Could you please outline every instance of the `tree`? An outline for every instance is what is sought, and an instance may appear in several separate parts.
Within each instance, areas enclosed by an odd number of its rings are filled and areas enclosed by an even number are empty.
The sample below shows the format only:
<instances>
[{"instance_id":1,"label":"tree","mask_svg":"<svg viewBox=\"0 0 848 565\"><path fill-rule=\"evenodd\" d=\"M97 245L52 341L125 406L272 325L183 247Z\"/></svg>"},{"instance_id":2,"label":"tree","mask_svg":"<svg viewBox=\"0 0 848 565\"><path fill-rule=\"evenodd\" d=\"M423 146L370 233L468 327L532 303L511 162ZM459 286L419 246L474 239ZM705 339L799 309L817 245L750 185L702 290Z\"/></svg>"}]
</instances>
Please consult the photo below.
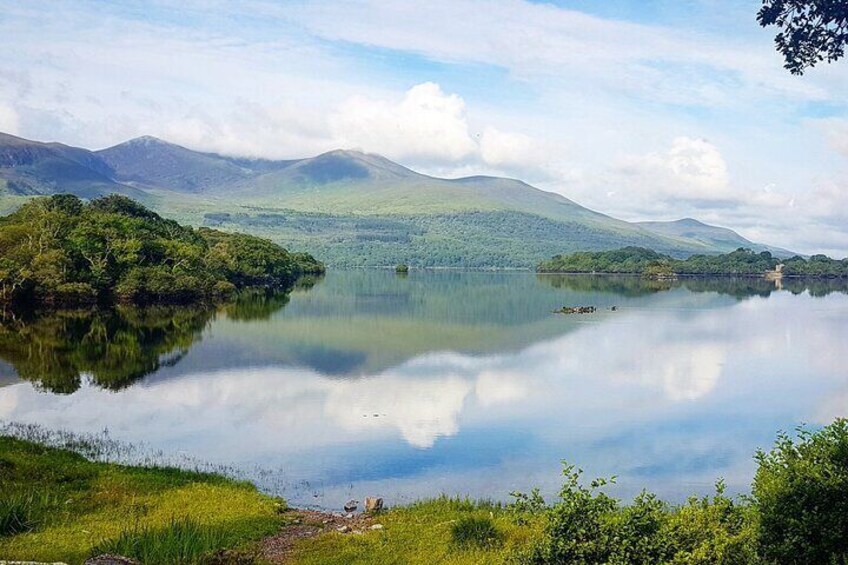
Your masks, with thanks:
<instances>
[{"instance_id":1,"label":"tree","mask_svg":"<svg viewBox=\"0 0 848 565\"><path fill-rule=\"evenodd\" d=\"M844 0L763 0L763 5L757 15L758 23L764 27L774 25L782 30L775 36L775 43L778 51L784 56L786 68L793 74L802 75L805 70L823 61L832 62L842 57L848 38L848 3Z\"/></svg>"}]
</instances>

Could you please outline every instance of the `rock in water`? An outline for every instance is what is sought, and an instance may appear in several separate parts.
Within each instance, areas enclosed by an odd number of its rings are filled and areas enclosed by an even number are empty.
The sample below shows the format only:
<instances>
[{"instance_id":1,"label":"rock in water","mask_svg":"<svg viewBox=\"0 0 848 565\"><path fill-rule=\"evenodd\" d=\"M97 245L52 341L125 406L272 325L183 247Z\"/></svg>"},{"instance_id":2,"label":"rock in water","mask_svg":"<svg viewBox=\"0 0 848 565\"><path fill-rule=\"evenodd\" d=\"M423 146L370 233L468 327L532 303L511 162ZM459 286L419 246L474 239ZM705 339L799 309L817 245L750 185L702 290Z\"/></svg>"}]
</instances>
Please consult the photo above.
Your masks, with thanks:
<instances>
[{"instance_id":1,"label":"rock in water","mask_svg":"<svg viewBox=\"0 0 848 565\"><path fill-rule=\"evenodd\" d=\"M358 505L359 501L355 500L349 500L343 507L345 511L346 512L351 513L349 512L354 512L358 507Z\"/></svg>"},{"instance_id":2,"label":"rock in water","mask_svg":"<svg viewBox=\"0 0 848 565\"><path fill-rule=\"evenodd\" d=\"M365 512L376 512L382 510L384 504L382 498L374 497L367 497L365 501Z\"/></svg>"}]
</instances>

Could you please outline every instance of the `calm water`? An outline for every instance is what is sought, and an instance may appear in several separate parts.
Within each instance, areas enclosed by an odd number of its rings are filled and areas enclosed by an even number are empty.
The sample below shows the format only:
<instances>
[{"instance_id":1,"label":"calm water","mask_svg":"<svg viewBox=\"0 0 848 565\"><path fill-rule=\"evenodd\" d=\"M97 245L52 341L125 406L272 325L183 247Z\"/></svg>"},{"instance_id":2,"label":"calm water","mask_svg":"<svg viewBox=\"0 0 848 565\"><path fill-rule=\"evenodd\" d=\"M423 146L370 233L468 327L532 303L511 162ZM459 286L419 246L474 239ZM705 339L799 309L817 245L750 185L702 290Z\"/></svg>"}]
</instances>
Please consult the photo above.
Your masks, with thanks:
<instances>
[{"instance_id":1,"label":"calm water","mask_svg":"<svg viewBox=\"0 0 848 565\"><path fill-rule=\"evenodd\" d=\"M848 414L848 371L843 354L848 340L848 293L837 285L796 283L781 290L764 281L690 281L666 284L627 279L476 273L413 273L405 278L384 271L333 272L311 289L298 289L288 297L255 295L219 311L168 308L21 319L7 314L0 326L0 419L88 433L108 429L113 438L147 446L168 456L188 456L231 466L296 504L335 507L348 498L380 494L394 503L442 492L505 499L511 490L556 490L562 458L580 465L590 475L618 475L615 493L628 498L644 486L676 501L693 492L708 493L719 476L735 491L746 490L753 472L753 450L770 445L776 432L805 422L817 425ZM596 305L598 314L557 316L550 311L564 305Z\"/></svg>"}]
</instances>

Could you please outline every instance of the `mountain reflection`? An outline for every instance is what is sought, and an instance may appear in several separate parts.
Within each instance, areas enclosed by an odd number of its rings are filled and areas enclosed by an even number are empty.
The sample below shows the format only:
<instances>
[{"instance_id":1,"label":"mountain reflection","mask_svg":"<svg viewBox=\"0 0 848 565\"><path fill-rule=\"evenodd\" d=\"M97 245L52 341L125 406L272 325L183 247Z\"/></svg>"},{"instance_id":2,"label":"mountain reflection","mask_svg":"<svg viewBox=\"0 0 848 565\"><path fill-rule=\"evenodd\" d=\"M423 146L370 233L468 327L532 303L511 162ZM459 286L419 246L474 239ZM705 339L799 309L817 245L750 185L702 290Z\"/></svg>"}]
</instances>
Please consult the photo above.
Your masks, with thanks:
<instances>
[{"instance_id":1,"label":"mountain reflection","mask_svg":"<svg viewBox=\"0 0 848 565\"><path fill-rule=\"evenodd\" d=\"M45 389L41 366L66 368L71 385L80 389L73 395L43 394L25 382L0 387L0 419L88 433L108 428L116 438L171 453L184 453L245 469L281 469L279 483L261 470L251 477L295 504L335 506L354 495L375 493L393 500L444 493L498 498L537 486L550 495L560 486L560 459L579 462L590 476L618 475L617 492L626 499L646 487L674 500L712 490L715 479L722 476L733 493L748 487L753 470L752 451L770 444L778 430L848 415L848 374L841 351L848 338L848 298L840 285L783 282L783 291L753 279L680 280L656 286L637 278L536 276L531 274L413 272L405 280L380 271L331 272L320 286L285 297L259 294L214 311L171 311L167 317L121 310L80 320L71 315L27 321L6 320L0 334L0 376L10 367ZM132 379L110 381L106 370L126 361L138 374L154 370L142 383L112 393ZM598 305L595 315L559 315L550 311L561 305Z\"/></svg>"}]
</instances>

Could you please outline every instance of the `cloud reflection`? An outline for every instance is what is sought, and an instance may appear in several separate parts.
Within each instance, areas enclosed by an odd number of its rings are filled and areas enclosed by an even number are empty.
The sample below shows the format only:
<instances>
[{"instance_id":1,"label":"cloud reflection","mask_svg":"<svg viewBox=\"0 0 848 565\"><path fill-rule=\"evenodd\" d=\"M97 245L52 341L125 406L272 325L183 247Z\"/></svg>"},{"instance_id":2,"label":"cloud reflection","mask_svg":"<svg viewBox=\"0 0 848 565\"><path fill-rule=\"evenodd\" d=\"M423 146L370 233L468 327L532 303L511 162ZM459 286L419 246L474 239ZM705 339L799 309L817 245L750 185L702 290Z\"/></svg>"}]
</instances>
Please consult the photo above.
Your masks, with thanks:
<instances>
[{"instance_id":1,"label":"cloud reflection","mask_svg":"<svg viewBox=\"0 0 848 565\"><path fill-rule=\"evenodd\" d=\"M619 474L621 483L688 493L692 484L706 485L723 475L733 487L749 481L753 449L767 445L776 431L813 417L823 422L845 413L848 370L836 357L816 353L837 350L848 340L848 298L835 295L823 299L786 295L715 307L687 303L693 295L683 290L581 320L574 330L512 352L474 355L446 351L425 353L388 369L351 379L328 378L313 369L281 365L200 371L149 381L115 393L85 384L77 393L63 396L40 393L26 382L0 388L0 418L80 431L98 431L107 426L117 438L170 450L187 450L200 458L247 465L272 463L286 469L293 481L326 478L338 488L361 475L382 492L392 486L425 495L442 491L499 497L529 481L554 487L557 461L565 457L598 474ZM188 353L186 367L192 355L205 355L201 346Z\"/></svg>"}]
</instances>

